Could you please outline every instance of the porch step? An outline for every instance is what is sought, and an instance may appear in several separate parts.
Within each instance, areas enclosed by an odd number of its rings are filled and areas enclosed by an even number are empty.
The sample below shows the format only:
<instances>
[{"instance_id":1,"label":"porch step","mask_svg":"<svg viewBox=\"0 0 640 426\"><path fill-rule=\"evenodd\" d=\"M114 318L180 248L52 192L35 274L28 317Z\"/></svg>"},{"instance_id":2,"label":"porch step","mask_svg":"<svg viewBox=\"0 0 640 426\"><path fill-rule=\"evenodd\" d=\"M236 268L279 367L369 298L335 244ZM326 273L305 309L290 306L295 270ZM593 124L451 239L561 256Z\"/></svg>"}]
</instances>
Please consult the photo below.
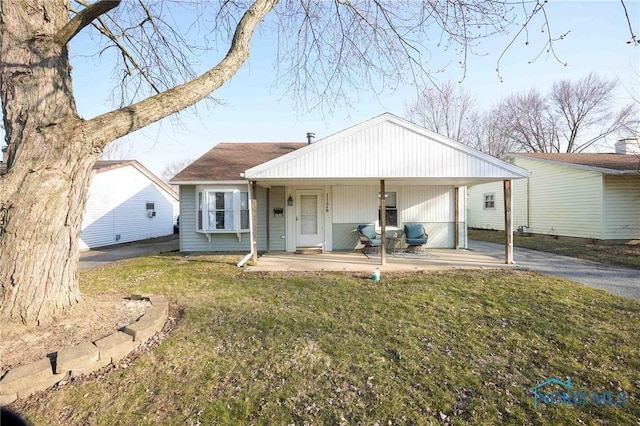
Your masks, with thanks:
<instances>
[{"instance_id":1,"label":"porch step","mask_svg":"<svg viewBox=\"0 0 640 426\"><path fill-rule=\"evenodd\" d=\"M309 247L297 247L295 254L308 255L317 254L321 254L322 252L322 247L315 246L311 246Z\"/></svg>"}]
</instances>

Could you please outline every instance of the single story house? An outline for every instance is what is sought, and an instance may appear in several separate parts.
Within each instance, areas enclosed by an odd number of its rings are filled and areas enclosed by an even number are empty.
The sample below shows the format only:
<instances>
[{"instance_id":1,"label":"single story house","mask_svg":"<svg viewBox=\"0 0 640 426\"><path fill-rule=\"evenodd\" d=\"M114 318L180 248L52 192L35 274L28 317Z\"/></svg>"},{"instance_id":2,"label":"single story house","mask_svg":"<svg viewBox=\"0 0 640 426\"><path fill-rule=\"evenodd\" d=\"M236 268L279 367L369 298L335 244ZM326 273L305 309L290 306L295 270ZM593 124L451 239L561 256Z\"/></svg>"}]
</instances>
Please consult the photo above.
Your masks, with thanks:
<instances>
[{"instance_id":1,"label":"single story house","mask_svg":"<svg viewBox=\"0 0 640 426\"><path fill-rule=\"evenodd\" d=\"M80 250L86 250L92 248L164 236L173 234L174 224L178 214L178 196L172 188L135 160L117 160L115 161L98 161L95 165L84 214L80 239Z\"/></svg>"},{"instance_id":2,"label":"single story house","mask_svg":"<svg viewBox=\"0 0 640 426\"><path fill-rule=\"evenodd\" d=\"M521 232L619 242L640 239L640 151L632 148L637 145L637 140L627 139L616 143L616 153L509 153L502 158L507 161L530 171L531 175L526 179L515 181L513 187L513 226ZM504 230L504 213L499 207L502 200L502 192L499 185L491 183L471 186L468 191L468 226L474 228Z\"/></svg>"},{"instance_id":3,"label":"single story house","mask_svg":"<svg viewBox=\"0 0 640 426\"><path fill-rule=\"evenodd\" d=\"M519 167L470 148L389 113L379 116L312 143L310 136L308 143L220 143L175 176L170 182L180 186L180 249L184 252L244 252L248 254L240 263L252 256L257 260L257 251L275 251L292 252L313 249L323 252L354 249L360 244L355 229L360 224L375 224L386 236L401 231L404 223L417 222L422 224L429 236L427 248L466 248L466 185L500 180L509 189L511 180L527 177L527 172Z\"/></svg>"}]
</instances>

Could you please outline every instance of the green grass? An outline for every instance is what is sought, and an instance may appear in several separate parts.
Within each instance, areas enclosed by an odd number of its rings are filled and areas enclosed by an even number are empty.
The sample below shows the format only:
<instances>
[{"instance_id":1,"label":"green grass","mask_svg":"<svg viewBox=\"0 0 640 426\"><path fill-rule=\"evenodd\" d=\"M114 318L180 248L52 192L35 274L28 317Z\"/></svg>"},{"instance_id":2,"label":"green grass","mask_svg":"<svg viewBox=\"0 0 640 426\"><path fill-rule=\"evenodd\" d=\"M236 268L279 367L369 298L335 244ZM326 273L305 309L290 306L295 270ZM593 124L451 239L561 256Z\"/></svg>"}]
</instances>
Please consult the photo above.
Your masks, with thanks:
<instances>
[{"instance_id":1,"label":"green grass","mask_svg":"<svg viewBox=\"0 0 640 426\"><path fill-rule=\"evenodd\" d=\"M83 292L150 292L168 295L173 307L180 307L185 313L175 330L159 346L141 354L125 369L116 369L102 377L73 382L38 399L13 406L35 424L150 425L201 425L224 424L286 425L509 424L635 424L640 417L638 337L640 333L640 303L559 279L514 271L490 271L396 274L385 273L378 284L369 280L367 274L327 273L242 273L229 257L157 257L136 259L81 274ZM622 406L586 405L582 406L552 405L535 407L530 388L550 377L569 378L578 391L627 391L628 402Z\"/></svg>"},{"instance_id":2,"label":"green grass","mask_svg":"<svg viewBox=\"0 0 640 426\"><path fill-rule=\"evenodd\" d=\"M612 245L594 242L582 239L558 238L551 236L533 234L529 236L514 235L514 246L584 259L608 264L640 269L640 244L622 244ZM500 231L469 229L468 234L469 239L504 244L504 233Z\"/></svg>"}]
</instances>

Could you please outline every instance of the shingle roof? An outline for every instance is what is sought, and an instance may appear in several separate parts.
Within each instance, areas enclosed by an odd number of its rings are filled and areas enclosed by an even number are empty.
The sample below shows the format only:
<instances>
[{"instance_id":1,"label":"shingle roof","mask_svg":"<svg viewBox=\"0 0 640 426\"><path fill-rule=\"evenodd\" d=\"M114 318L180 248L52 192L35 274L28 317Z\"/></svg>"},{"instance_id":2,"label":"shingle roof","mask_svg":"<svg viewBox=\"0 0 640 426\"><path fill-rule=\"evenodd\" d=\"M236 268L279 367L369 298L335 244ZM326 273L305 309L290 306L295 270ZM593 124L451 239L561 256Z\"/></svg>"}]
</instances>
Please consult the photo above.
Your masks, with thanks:
<instances>
[{"instance_id":1,"label":"shingle roof","mask_svg":"<svg viewBox=\"0 0 640 426\"><path fill-rule=\"evenodd\" d=\"M514 155L566 163L607 169L623 171L632 171L636 172L640 171L640 155L626 154L600 153L514 153Z\"/></svg>"},{"instance_id":2,"label":"shingle roof","mask_svg":"<svg viewBox=\"0 0 640 426\"><path fill-rule=\"evenodd\" d=\"M240 174L248 169L283 155L307 145L306 143L220 143L192 163L170 180L175 183L201 181L238 180L243 179Z\"/></svg>"}]
</instances>

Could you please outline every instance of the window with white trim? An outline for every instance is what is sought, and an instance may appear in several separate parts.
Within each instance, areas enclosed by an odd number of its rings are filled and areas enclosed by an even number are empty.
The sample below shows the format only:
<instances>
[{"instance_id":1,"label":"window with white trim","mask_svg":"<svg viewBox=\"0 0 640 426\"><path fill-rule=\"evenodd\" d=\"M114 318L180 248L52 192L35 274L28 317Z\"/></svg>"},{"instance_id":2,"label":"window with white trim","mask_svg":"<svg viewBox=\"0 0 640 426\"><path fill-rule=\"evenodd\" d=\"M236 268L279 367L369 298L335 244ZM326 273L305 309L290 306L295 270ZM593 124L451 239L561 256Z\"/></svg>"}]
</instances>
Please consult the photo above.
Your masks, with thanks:
<instances>
[{"instance_id":1,"label":"window with white trim","mask_svg":"<svg viewBox=\"0 0 640 426\"><path fill-rule=\"evenodd\" d=\"M249 232L249 207L248 192L236 190L214 189L209 190L197 189L197 208L196 227L197 231L209 233L222 232Z\"/></svg>"},{"instance_id":2,"label":"window with white trim","mask_svg":"<svg viewBox=\"0 0 640 426\"><path fill-rule=\"evenodd\" d=\"M485 194L484 195L484 209L495 209L495 193L487 193Z\"/></svg>"}]
</instances>

